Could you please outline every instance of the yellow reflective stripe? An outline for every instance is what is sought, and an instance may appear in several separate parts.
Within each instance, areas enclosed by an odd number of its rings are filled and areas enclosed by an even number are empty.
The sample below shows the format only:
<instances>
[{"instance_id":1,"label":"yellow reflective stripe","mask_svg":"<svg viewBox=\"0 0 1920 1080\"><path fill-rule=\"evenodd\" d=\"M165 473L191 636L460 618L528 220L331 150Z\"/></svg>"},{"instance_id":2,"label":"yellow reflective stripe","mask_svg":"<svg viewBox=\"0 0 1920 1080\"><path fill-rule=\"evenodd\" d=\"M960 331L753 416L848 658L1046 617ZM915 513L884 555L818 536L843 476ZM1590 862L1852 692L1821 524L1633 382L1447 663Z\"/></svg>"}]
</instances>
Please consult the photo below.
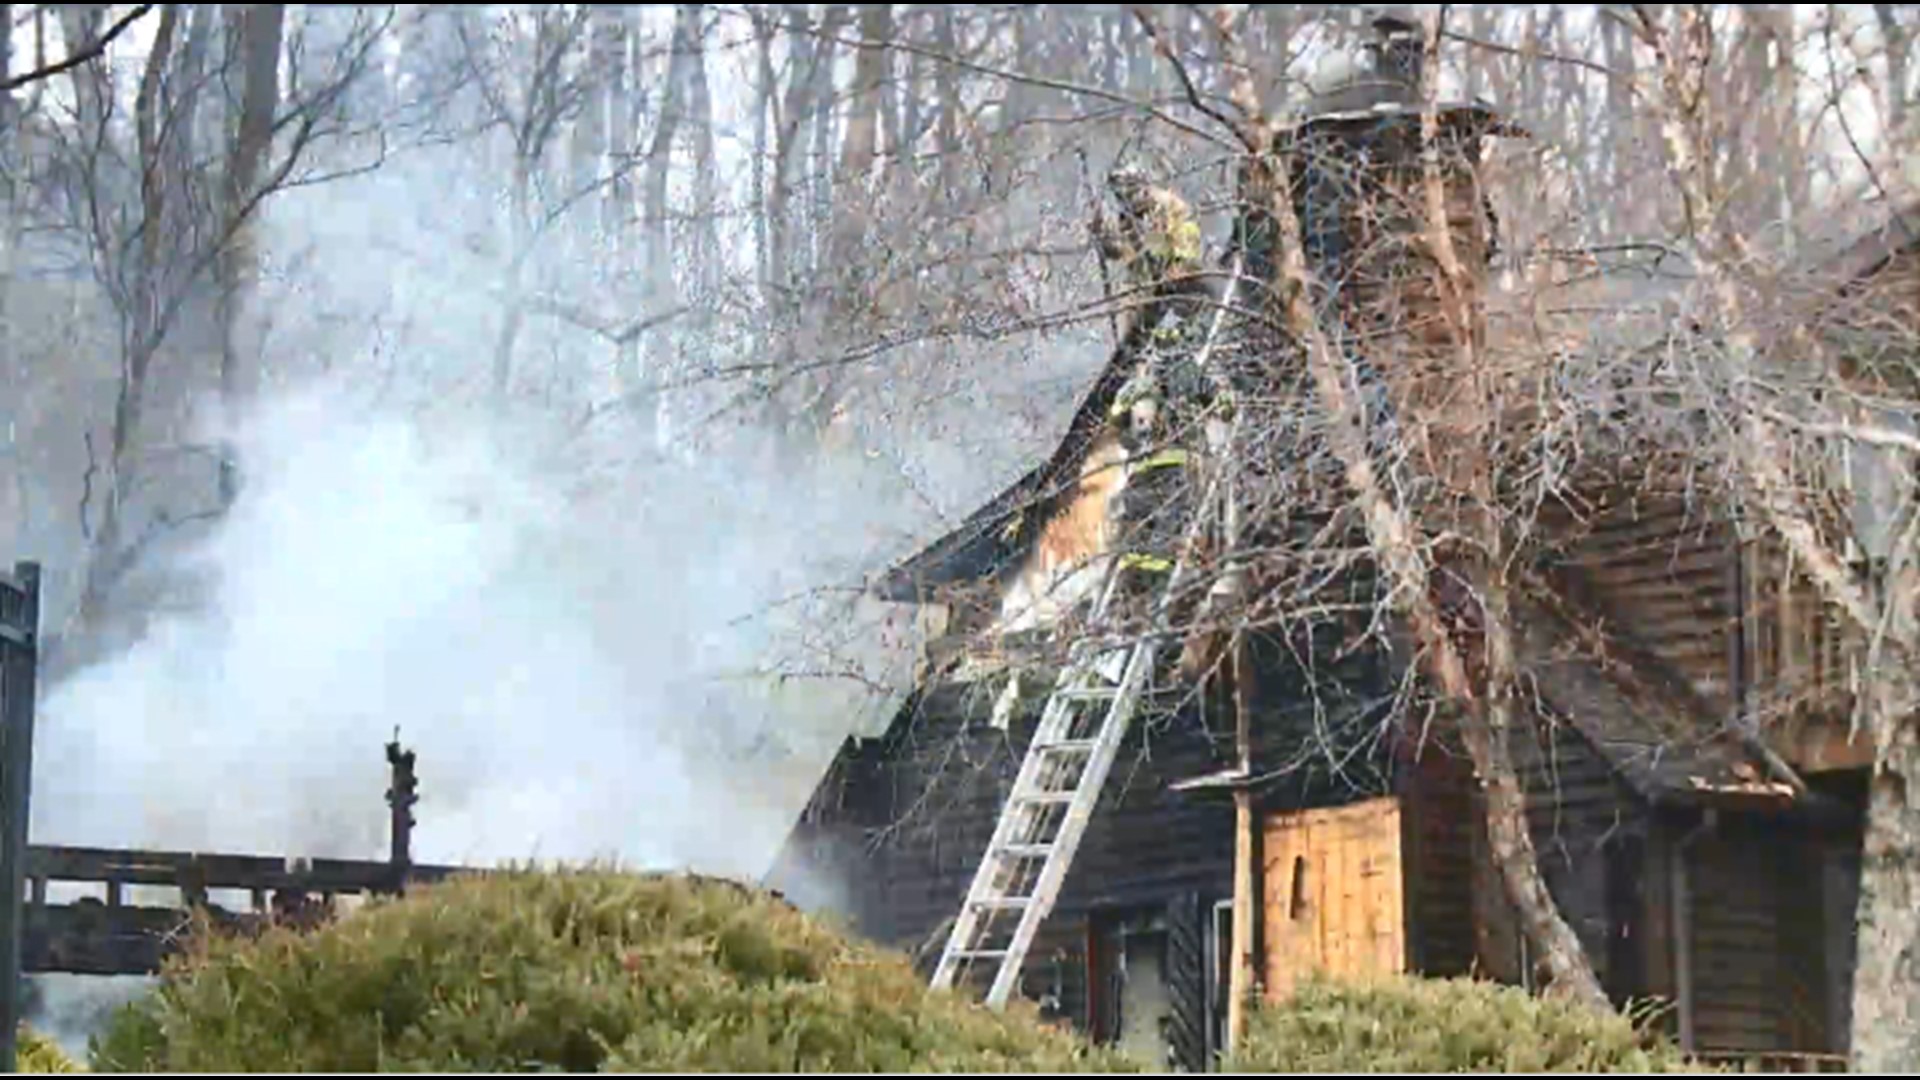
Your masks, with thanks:
<instances>
[{"instance_id":1,"label":"yellow reflective stripe","mask_svg":"<svg viewBox=\"0 0 1920 1080\"><path fill-rule=\"evenodd\" d=\"M1180 448L1169 448L1160 451L1143 459L1132 466L1134 471L1139 472L1168 467L1185 467L1191 460L1189 452Z\"/></svg>"},{"instance_id":2,"label":"yellow reflective stripe","mask_svg":"<svg viewBox=\"0 0 1920 1080\"><path fill-rule=\"evenodd\" d=\"M1173 563L1165 557L1134 553L1123 554L1119 564L1122 569L1139 570L1150 572L1164 572L1173 570Z\"/></svg>"}]
</instances>

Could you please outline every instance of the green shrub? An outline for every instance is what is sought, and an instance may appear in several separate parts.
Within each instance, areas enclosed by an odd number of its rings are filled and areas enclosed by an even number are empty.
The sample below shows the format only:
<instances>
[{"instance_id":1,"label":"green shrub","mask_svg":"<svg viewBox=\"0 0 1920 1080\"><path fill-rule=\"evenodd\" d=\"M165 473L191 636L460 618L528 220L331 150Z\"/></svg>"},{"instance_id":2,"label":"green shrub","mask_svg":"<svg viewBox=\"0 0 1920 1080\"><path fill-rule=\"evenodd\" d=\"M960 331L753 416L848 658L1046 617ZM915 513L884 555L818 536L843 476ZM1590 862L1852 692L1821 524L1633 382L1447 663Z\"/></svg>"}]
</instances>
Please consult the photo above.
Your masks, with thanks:
<instances>
[{"instance_id":1,"label":"green shrub","mask_svg":"<svg viewBox=\"0 0 1920 1080\"><path fill-rule=\"evenodd\" d=\"M1653 1072L1712 1072L1687 1062L1679 1050L1627 1018L1569 1002L1538 998L1518 988L1465 979L1440 980L1405 977L1348 983L1321 978L1307 980L1289 1000L1257 1009L1249 1018L1247 1037L1233 1061L1234 1071L1265 1073Z\"/></svg>"},{"instance_id":2,"label":"green shrub","mask_svg":"<svg viewBox=\"0 0 1920 1080\"><path fill-rule=\"evenodd\" d=\"M202 936L192 954L169 966L156 993L121 1011L93 1045L93 1066L100 1071L776 1071L1129 1071L1123 1061L1043 1024L1028 1006L997 1013L925 987L903 957L855 942L776 899L722 881L584 870L555 873L512 872L447 882L393 902L373 904L315 932L273 930L254 940Z\"/></svg>"},{"instance_id":3,"label":"green shrub","mask_svg":"<svg viewBox=\"0 0 1920 1080\"><path fill-rule=\"evenodd\" d=\"M19 1027L16 1042L16 1071L22 1073L75 1073L85 1071L77 1062L73 1060L55 1040L36 1031L23 1024Z\"/></svg>"}]
</instances>

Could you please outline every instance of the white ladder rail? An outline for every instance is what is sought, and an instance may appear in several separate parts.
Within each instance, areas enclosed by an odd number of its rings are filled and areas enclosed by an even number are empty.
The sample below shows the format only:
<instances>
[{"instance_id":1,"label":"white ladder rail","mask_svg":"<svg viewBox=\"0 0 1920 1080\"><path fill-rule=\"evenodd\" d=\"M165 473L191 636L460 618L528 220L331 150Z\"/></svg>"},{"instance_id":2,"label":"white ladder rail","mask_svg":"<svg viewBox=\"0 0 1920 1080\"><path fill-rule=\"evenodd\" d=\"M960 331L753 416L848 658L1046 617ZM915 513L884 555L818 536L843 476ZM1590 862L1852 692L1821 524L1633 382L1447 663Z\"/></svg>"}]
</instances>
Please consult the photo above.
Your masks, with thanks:
<instances>
[{"instance_id":1,"label":"white ladder rail","mask_svg":"<svg viewBox=\"0 0 1920 1080\"><path fill-rule=\"evenodd\" d=\"M1005 1003L1038 927L1048 913L1095 804L1151 668L1153 637L1132 646L1118 686L1099 687L1096 664L1116 649L1078 655L1061 672L1030 743L933 978L935 988L949 987L963 964L974 959L1001 961L986 1002L996 1009ZM1021 908L1021 918L1006 949L978 949L993 913ZM1059 768L1061 756L1084 754L1088 757L1073 784L1051 791L1045 783L1050 766ZM1098 730L1089 738L1068 740L1082 704L1107 705ZM1030 892L1014 896L1012 883L1019 880L1016 863L1033 857L1046 860ZM1066 803L1065 815L1050 838L1045 837L1044 807ZM1116 568L1099 608L1103 608L1120 574Z\"/></svg>"}]
</instances>

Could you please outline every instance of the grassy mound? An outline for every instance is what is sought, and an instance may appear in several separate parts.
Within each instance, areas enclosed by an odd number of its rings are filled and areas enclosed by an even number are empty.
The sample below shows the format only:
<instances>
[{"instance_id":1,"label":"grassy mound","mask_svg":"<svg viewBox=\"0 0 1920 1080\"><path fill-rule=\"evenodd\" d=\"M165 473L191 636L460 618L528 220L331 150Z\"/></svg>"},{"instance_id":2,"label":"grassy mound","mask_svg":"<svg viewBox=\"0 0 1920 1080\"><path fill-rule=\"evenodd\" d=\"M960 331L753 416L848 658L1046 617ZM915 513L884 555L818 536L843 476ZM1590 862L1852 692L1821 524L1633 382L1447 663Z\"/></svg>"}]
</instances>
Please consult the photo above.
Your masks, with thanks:
<instances>
[{"instance_id":1,"label":"grassy mound","mask_svg":"<svg viewBox=\"0 0 1920 1080\"><path fill-rule=\"evenodd\" d=\"M556 874L521 872L457 880L362 910L314 933L274 930L255 940L208 938L167 972L155 994L123 1010L92 1047L98 1071L724 1071L1112 1071L1127 1066L1017 1007L1001 1015L925 987L903 958L853 941L776 899L716 880L572 870Z\"/></svg>"},{"instance_id":2,"label":"grassy mound","mask_svg":"<svg viewBox=\"0 0 1920 1080\"><path fill-rule=\"evenodd\" d=\"M1396 978L1361 983L1309 980L1288 1001L1257 1010L1249 1019L1247 1038L1233 1064L1234 1071L1267 1073L1652 1072L1712 1072L1687 1062L1678 1049L1637 1028L1629 1019L1566 1002L1540 999L1518 989L1481 981Z\"/></svg>"},{"instance_id":3,"label":"grassy mound","mask_svg":"<svg viewBox=\"0 0 1920 1080\"><path fill-rule=\"evenodd\" d=\"M45 1074L81 1072L85 1070L67 1054L56 1041L22 1024L16 1039L16 1072Z\"/></svg>"}]
</instances>

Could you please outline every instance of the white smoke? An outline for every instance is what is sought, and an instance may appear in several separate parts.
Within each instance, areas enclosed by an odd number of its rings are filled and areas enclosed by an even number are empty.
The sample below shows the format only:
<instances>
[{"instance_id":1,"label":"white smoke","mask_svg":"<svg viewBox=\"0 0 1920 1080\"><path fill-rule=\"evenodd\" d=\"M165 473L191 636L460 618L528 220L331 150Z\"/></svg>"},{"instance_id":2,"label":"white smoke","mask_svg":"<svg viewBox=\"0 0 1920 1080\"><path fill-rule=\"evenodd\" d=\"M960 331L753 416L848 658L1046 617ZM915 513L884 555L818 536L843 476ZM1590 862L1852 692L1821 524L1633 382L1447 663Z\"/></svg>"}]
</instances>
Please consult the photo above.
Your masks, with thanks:
<instances>
[{"instance_id":1,"label":"white smoke","mask_svg":"<svg viewBox=\"0 0 1920 1080\"><path fill-rule=\"evenodd\" d=\"M287 397L261 412L240 436L248 483L223 524L180 561L206 584L198 609L160 618L133 649L49 688L37 737L34 835L37 842L377 858L385 852L384 743L395 731L420 755L415 860L475 864L531 859L616 859L631 866L684 866L747 877L762 873L839 739L886 708L912 641L851 623L845 600L776 606L773 601L828 584L853 584L871 553L848 518L857 511L821 472L798 484L755 483L723 465L661 464L634 483L580 496L574 460L523 430L508 439L477 419L419 419L370 407L365 397L332 387ZM793 665L813 676L780 689L777 676ZM822 641L822 614L845 632Z\"/></svg>"}]
</instances>

